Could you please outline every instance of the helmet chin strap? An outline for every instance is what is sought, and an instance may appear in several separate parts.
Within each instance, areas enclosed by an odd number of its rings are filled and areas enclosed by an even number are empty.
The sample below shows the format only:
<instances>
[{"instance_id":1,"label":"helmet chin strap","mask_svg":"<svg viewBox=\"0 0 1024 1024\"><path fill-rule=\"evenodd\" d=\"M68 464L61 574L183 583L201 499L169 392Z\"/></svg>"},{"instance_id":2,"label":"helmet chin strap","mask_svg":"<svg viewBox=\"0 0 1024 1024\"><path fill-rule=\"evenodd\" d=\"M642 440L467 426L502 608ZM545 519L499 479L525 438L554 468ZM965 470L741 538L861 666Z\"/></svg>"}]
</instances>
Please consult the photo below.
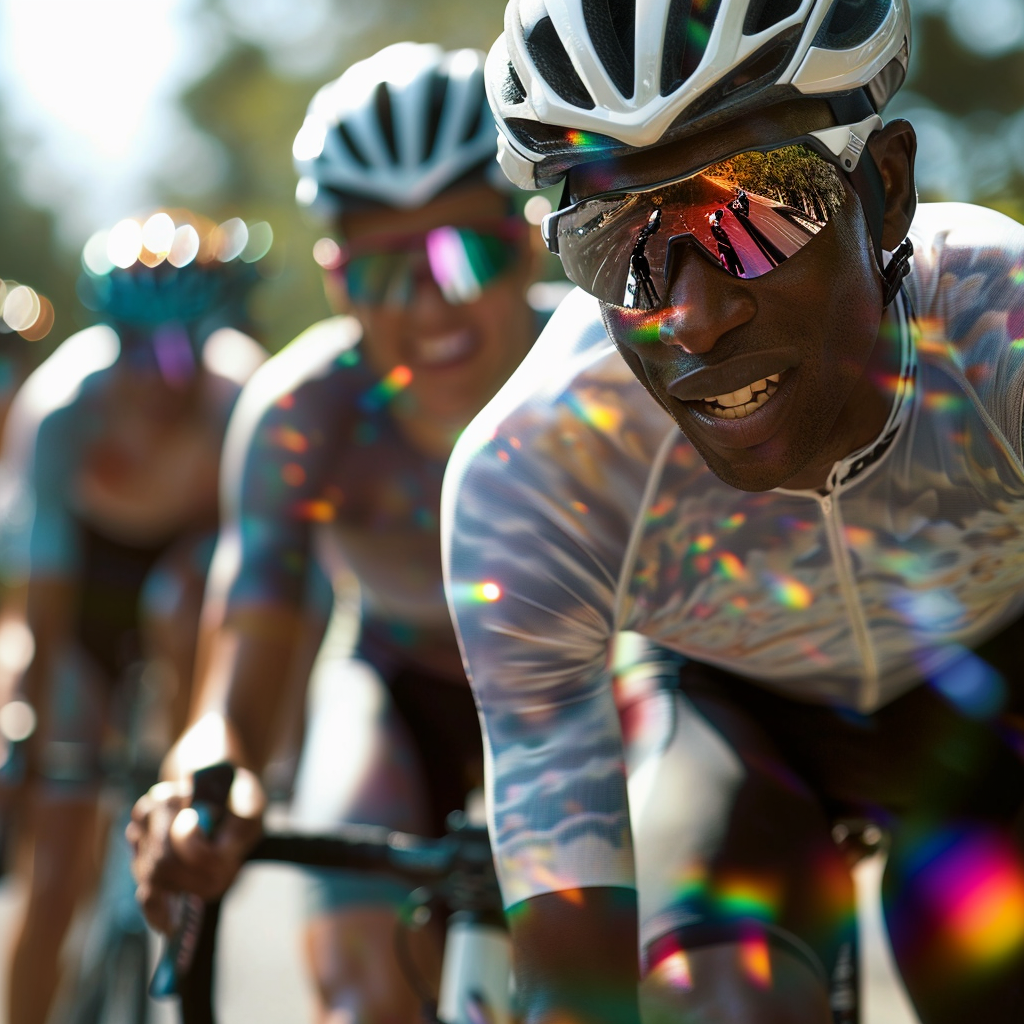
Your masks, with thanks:
<instances>
[{"instance_id":1,"label":"helmet chin strap","mask_svg":"<svg viewBox=\"0 0 1024 1024\"><path fill-rule=\"evenodd\" d=\"M908 237L893 252L891 258L882 272L884 285L883 300L883 306L887 307L896 297L899 292L902 282L910 270L910 262L914 251L912 243Z\"/></svg>"}]
</instances>

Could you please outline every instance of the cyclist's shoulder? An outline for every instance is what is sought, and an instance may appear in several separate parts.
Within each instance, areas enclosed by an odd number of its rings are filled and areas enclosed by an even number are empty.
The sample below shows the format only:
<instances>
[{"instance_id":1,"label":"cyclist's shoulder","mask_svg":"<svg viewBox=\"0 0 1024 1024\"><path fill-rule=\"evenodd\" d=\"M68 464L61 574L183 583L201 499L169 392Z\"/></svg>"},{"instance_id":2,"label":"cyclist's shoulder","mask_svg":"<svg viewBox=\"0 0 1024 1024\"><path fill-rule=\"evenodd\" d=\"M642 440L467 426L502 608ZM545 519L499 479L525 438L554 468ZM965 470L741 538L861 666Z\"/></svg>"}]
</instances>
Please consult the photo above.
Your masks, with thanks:
<instances>
[{"instance_id":1,"label":"cyclist's shoulder","mask_svg":"<svg viewBox=\"0 0 1024 1024\"><path fill-rule=\"evenodd\" d=\"M456 516L484 511L488 529L501 533L505 523L518 517L547 517L553 508L587 507L589 522L618 523L635 508L667 433L680 436L674 423L641 386L607 336L596 300L577 289L562 302L536 344L512 377L459 438L446 472L444 521L449 528Z\"/></svg>"},{"instance_id":2,"label":"cyclist's shoulder","mask_svg":"<svg viewBox=\"0 0 1024 1024\"><path fill-rule=\"evenodd\" d=\"M259 366L243 388L235 417L251 423L274 419L319 419L345 399L343 382L360 365L358 343L362 335L360 324L350 316L336 316L316 323Z\"/></svg>"},{"instance_id":3,"label":"cyclist's shoulder","mask_svg":"<svg viewBox=\"0 0 1024 1024\"><path fill-rule=\"evenodd\" d=\"M102 391L108 372L118 359L120 344L116 332L109 326L100 324L79 331L69 337L38 367L28 376L14 400L6 433L36 433L44 426L66 421L83 400Z\"/></svg>"},{"instance_id":4,"label":"cyclist's shoulder","mask_svg":"<svg viewBox=\"0 0 1024 1024\"><path fill-rule=\"evenodd\" d=\"M995 210L967 203L921 203L915 216L910 235L914 248L913 271L906 281L919 316L962 317L966 313L983 314L987 302L998 302L1000 294L1024 287L1024 276L1021 272L1024 255L1024 227L1009 217Z\"/></svg>"}]
</instances>

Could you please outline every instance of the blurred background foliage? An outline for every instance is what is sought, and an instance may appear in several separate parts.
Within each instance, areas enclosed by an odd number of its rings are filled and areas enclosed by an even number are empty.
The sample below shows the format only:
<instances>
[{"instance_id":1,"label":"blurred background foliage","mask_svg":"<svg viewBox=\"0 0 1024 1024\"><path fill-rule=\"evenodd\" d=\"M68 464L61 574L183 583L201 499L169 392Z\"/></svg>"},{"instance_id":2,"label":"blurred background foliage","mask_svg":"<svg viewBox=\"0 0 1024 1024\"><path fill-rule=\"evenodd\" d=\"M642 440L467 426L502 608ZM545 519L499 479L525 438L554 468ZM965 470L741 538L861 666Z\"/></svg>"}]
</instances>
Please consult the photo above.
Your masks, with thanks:
<instances>
[{"instance_id":1,"label":"blurred background foliage","mask_svg":"<svg viewBox=\"0 0 1024 1024\"><path fill-rule=\"evenodd\" d=\"M180 96L181 111L204 136L204 145L191 149L186 172L153 170L151 194L165 204L185 204L218 219L234 216L271 222L276 236L268 279L253 299L254 331L273 350L328 312L310 249L320 232L295 208L290 148L308 102L318 86L389 42L405 39L487 47L501 30L505 0L197 0L188 14L202 38L206 69ZM986 203L1024 220L1024 0L918 0L914 6L915 34L910 77L887 114L911 118L920 133L918 181L922 200L951 199ZM30 283L51 297L58 311L57 327L39 347L42 353L89 319L72 300L82 238L63 240L53 213L28 204L17 171L19 139L0 129L0 275Z\"/></svg>"}]
</instances>

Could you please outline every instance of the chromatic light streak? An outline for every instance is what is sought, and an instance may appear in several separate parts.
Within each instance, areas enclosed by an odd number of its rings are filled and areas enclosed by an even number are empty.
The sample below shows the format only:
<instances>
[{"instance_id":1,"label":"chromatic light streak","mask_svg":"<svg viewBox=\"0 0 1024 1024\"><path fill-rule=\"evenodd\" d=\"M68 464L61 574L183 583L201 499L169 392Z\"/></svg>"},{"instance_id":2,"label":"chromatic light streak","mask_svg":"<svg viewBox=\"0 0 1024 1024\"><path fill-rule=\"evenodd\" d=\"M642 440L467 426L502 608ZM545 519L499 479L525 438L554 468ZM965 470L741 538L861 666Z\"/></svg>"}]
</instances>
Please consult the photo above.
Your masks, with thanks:
<instances>
[{"instance_id":1,"label":"chromatic light streak","mask_svg":"<svg viewBox=\"0 0 1024 1024\"><path fill-rule=\"evenodd\" d=\"M454 584L453 593L456 599L465 602L470 602L478 604L495 602L501 599L503 592L499 584L493 581L485 581L474 584Z\"/></svg>"},{"instance_id":2,"label":"chromatic light streak","mask_svg":"<svg viewBox=\"0 0 1024 1024\"><path fill-rule=\"evenodd\" d=\"M692 976L688 958L685 952L679 950L672 953L659 962L650 972L650 977L657 982L677 991L691 991L693 987Z\"/></svg>"},{"instance_id":3,"label":"chromatic light streak","mask_svg":"<svg viewBox=\"0 0 1024 1024\"><path fill-rule=\"evenodd\" d=\"M1009 841L993 833L975 834L961 837L924 868L919 880L938 911L943 929L961 954L974 966L993 965L1019 951L1024 943L1024 871L1017 852Z\"/></svg>"},{"instance_id":4,"label":"chromatic light streak","mask_svg":"<svg viewBox=\"0 0 1024 1024\"><path fill-rule=\"evenodd\" d=\"M799 581L790 577L782 576L769 576L769 583L770 590L777 601L785 607L791 610L806 610L813 602L813 593L808 587Z\"/></svg>"},{"instance_id":5,"label":"chromatic light streak","mask_svg":"<svg viewBox=\"0 0 1024 1024\"><path fill-rule=\"evenodd\" d=\"M382 408L406 388L413 381L413 373L411 369L403 364L395 367L366 394L361 404L363 408L372 411Z\"/></svg>"},{"instance_id":6,"label":"chromatic light streak","mask_svg":"<svg viewBox=\"0 0 1024 1024\"><path fill-rule=\"evenodd\" d=\"M727 579L735 581L742 580L747 578L747 572L745 567L738 557L732 553L727 551L718 556L718 567L720 571Z\"/></svg>"},{"instance_id":7,"label":"chromatic light streak","mask_svg":"<svg viewBox=\"0 0 1024 1024\"><path fill-rule=\"evenodd\" d=\"M751 918L760 921L771 921L775 919L779 903L779 885L771 879L737 878L722 880L716 888L716 901L725 913L734 918Z\"/></svg>"},{"instance_id":8,"label":"chromatic light streak","mask_svg":"<svg viewBox=\"0 0 1024 1024\"><path fill-rule=\"evenodd\" d=\"M771 964L767 940L762 935L750 935L741 939L739 952L741 969L745 975L756 987L766 990L771 988L772 982Z\"/></svg>"},{"instance_id":9,"label":"chromatic light streak","mask_svg":"<svg viewBox=\"0 0 1024 1024\"><path fill-rule=\"evenodd\" d=\"M309 448L308 439L300 431L288 426L281 426L272 431L271 438L274 444L291 452L298 454L305 453Z\"/></svg>"},{"instance_id":10,"label":"chromatic light streak","mask_svg":"<svg viewBox=\"0 0 1024 1024\"><path fill-rule=\"evenodd\" d=\"M295 507L295 514L304 521L324 523L332 522L335 518L336 510L333 503L322 499L298 503Z\"/></svg>"}]
</instances>

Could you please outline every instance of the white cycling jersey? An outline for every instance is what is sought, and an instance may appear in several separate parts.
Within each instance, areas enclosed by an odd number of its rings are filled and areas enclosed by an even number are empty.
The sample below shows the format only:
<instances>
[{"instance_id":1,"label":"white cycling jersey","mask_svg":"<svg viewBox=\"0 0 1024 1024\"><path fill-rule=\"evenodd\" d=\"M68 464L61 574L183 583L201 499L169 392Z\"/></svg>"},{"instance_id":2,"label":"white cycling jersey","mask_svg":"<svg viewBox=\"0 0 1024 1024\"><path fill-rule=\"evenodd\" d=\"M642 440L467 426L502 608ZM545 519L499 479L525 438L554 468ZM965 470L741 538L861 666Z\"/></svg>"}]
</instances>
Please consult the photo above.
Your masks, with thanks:
<instances>
[{"instance_id":1,"label":"white cycling jersey","mask_svg":"<svg viewBox=\"0 0 1024 1024\"><path fill-rule=\"evenodd\" d=\"M578 291L564 302L524 364L460 440L448 469L442 515L449 600L484 722L488 752L491 825L507 904L538 894L580 886L634 885L623 742L607 665L611 638L620 630L633 630L688 657L722 667L792 698L872 710L925 680L1024 612L1024 471L1021 434L1024 385L1024 228L994 212L962 204L921 206L911 234L916 254L903 297L889 309L882 328L900 334L903 356L887 425L875 443L836 464L824 491L740 492L713 476L672 420L636 381L606 336L596 300Z\"/></svg>"}]
</instances>

